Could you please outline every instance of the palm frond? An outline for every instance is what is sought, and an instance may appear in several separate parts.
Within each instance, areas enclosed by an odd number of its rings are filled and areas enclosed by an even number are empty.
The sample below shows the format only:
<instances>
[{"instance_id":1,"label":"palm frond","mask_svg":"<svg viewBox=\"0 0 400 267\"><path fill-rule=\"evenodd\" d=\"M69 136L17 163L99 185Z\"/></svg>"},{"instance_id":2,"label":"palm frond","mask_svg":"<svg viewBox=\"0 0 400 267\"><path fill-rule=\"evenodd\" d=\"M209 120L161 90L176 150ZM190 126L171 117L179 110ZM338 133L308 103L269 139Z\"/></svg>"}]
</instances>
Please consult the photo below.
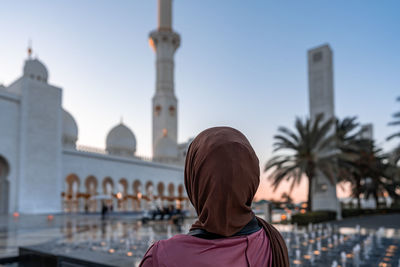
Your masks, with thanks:
<instances>
[{"instance_id":1,"label":"palm frond","mask_svg":"<svg viewBox=\"0 0 400 267\"><path fill-rule=\"evenodd\" d=\"M316 129L314 124L312 135L313 139L312 141L314 146L318 146L320 143L324 141L324 139L328 137L329 133L329 131L332 131L332 127L333 119L330 119L326 121L320 126L318 125ZM317 122L314 123L317 124Z\"/></svg>"},{"instance_id":2,"label":"palm frond","mask_svg":"<svg viewBox=\"0 0 400 267\"><path fill-rule=\"evenodd\" d=\"M276 140L274 144L275 149L273 150L276 151L282 149L290 149L295 150L297 149L297 145L295 144L286 137L282 135L275 135L274 138Z\"/></svg>"},{"instance_id":3,"label":"palm frond","mask_svg":"<svg viewBox=\"0 0 400 267\"><path fill-rule=\"evenodd\" d=\"M279 127L278 130L278 132L280 132L292 138L292 142L298 143L299 139L299 138L294 132L289 129L285 127Z\"/></svg>"},{"instance_id":4,"label":"palm frond","mask_svg":"<svg viewBox=\"0 0 400 267\"><path fill-rule=\"evenodd\" d=\"M392 115L392 116L395 120L387 124L390 126L399 126L400 124L400 120L397 119L400 119L400 112L397 112ZM388 141L394 138L400 137L400 132L396 132L398 133L395 133L386 138L387 141L388 139ZM395 100L400 101L400 97L399 97Z\"/></svg>"},{"instance_id":5,"label":"palm frond","mask_svg":"<svg viewBox=\"0 0 400 267\"><path fill-rule=\"evenodd\" d=\"M387 141L391 140L391 139L400 137L400 132L393 134L386 138Z\"/></svg>"}]
</instances>

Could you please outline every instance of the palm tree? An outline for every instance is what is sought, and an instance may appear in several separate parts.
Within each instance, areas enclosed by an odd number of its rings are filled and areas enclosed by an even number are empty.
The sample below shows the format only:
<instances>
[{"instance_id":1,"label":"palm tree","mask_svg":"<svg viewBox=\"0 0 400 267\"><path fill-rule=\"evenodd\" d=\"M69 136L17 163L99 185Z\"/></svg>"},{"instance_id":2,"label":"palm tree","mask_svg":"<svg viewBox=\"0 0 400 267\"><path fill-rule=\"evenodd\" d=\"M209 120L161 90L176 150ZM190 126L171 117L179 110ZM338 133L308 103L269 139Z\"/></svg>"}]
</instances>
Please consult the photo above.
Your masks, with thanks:
<instances>
[{"instance_id":1,"label":"palm tree","mask_svg":"<svg viewBox=\"0 0 400 267\"><path fill-rule=\"evenodd\" d=\"M284 203L288 204L292 204L293 202L293 200L290 193L284 192L283 192L281 196L281 200L282 199Z\"/></svg>"},{"instance_id":2,"label":"palm tree","mask_svg":"<svg viewBox=\"0 0 400 267\"><path fill-rule=\"evenodd\" d=\"M392 173L396 184L395 186L395 192L399 191L396 191L396 188L400 188L400 145L396 148L395 148L391 156L391 162L394 166L394 168L392 168ZM400 126L400 111L396 112L392 116L394 120L388 124L391 126ZM400 131L398 131L388 137L387 140L390 140L394 138L400 138ZM395 194L396 200L400 200L400 196L397 194ZM400 97L399 96L396 100L400 102Z\"/></svg>"},{"instance_id":3,"label":"palm tree","mask_svg":"<svg viewBox=\"0 0 400 267\"><path fill-rule=\"evenodd\" d=\"M400 144L398 147L394 149L391 159L392 163L396 165L396 164L400 163ZM400 126L400 111L398 112L397 112L392 115L394 120L388 124L391 126ZM400 138L400 131L391 135L386 139L389 140L390 140L397 137L398 138ZM400 102L400 97L399 96L396 100Z\"/></svg>"},{"instance_id":4,"label":"palm tree","mask_svg":"<svg viewBox=\"0 0 400 267\"><path fill-rule=\"evenodd\" d=\"M395 165L399 164L400 162L400 145L396 148L395 148L391 156L391 162Z\"/></svg>"},{"instance_id":5,"label":"palm tree","mask_svg":"<svg viewBox=\"0 0 400 267\"><path fill-rule=\"evenodd\" d=\"M387 155L384 154L381 149L376 147L373 140L362 140L363 144L360 150L359 157L354 162L354 164L357 168L359 174L363 180L363 184L361 188L361 194L362 192L367 200L371 194L374 198L378 207L379 205L379 195L382 195L385 191L392 197L396 198L395 186L392 173L394 167L388 159Z\"/></svg>"},{"instance_id":6,"label":"palm tree","mask_svg":"<svg viewBox=\"0 0 400 267\"><path fill-rule=\"evenodd\" d=\"M395 121L390 122L389 125L392 126L400 126L400 111L395 113L392 116L394 120ZM393 134L388 137L387 136L387 140L390 140L397 137L398 138L400 138L400 131L398 132L397 132ZM398 101L400 102L400 97L398 97L397 100Z\"/></svg>"},{"instance_id":7,"label":"palm tree","mask_svg":"<svg viewBox=\"0 0 400 267\"><path fill-rule=\"evenodd\" d=\"M397 167L389 161L387 155L382 152L382 150L376 147L372 139L362 139L362 130L358 130L358 123L355 123L355 117L347 118L342 121L336 120L336 133L337 139L336 143L341 153L338 154L339 181L349 181L352 186L352 197L357 198L358 208L361 208L360 197L362 193L368 198L371 194L379 206L378 196L386 192L394 199L400 198L396 193L396 189L398 185L396 178L399 171Z\"/></svg>"},{"instance_id":8,"label":"palm tree","mask_svg":"<svg viewBox=\"0 0 400 267\"><path fill-rule=\"evenodd\" d=\"M274 146L274 152L279 151L284 151L288 153L275 156L268 161L265 167L265 172L274 169L269 178L272 182L274 192L283 180L291 181L290 193L293 190L294 186L299 184L304 176L308 181L308 210L312 210L312 182L318 173L323 173L329 179L331 183L335 183L336 161L334 145L335 141L335 136L332 130L333 123L333 119L323 120L323 115L319 114L314 120L307 119L304 121L299 118L296 119L295 126L296 131L292 131L285 127L278 127L278 134L274 136L275 141Z\"/></svg>"},{"instance_id":9,"label":"palm tree","mask_svg":"<svg viewBox=\"0 0 400 267\"><path fill-rule=\"evenodd\" d=\"M342 120L336 119L336 144L340 153L337 154L338 167L339 173L338 178L338 182L351 182L351 196L357 199L357 203L359 210L361 207L360 194L365 192L365 180L370 174L379 177L384 175L383 169L384 165L380 163L384 159L381 154L381 150L375 147L373 140L362 138L363 129L359 129L359 123L356 122L356 117L349 117ZM380 168L376 168L379 163Z\"/></svg>"},{"instance_id":10,"label":"palm tree","mask_svg":"<svg viewBox=\"0 0 400 267\"><path fill-rule=\"evenodd\" d=\"M336 142L338 147L342 149L349 149L349 145L351 145L359 136L360 135L359 124L357 121L356 123L357 117L347 117L342 120L338 119L337 118L335 122L336 136Z\"/></svg>"},{"instance_id":11,"label":"palm tree","mask_svg":"<svg viewBox=\"0 0 400 267\"><path fill-rule=\"evenodd\" d=\"M372 176L374 182L377 182L379 178L384 174L383 170L383 166L381 163L385 160L381 154L381 150L375 147L373 140L367 139L362 139L358 138L352 142L349 149L342 151L340 163L340 168L345 175L338 180L343 181L349 181L351 184L351 196L357 199L358 208L361 209L360 196L362 194L369 196L370 192L369 186L372 186Z\"/></svg>"}]
</instances>

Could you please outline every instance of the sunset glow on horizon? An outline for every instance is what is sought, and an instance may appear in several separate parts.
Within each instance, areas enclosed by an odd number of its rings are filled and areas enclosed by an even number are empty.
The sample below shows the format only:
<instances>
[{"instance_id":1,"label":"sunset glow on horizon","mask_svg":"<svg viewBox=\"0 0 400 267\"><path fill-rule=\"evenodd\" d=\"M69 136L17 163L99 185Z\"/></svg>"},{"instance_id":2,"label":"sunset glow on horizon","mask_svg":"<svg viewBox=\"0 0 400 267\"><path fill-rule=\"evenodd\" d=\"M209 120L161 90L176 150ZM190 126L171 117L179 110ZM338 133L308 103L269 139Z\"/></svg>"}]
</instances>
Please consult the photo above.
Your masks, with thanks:
<instances>
[{"instance_id":1,"label":"sunset glow on horizon","mask_svg":"<svg viewBox=\"0 0 400 267\"><path fill-rule=\"evenodd\" d=\"M269 200L275 200L280 201L283 193L288 193L289 195L291 182L283 181L280 185L274 193L274 191L268 178L269 173L263 173L262 171L264 167L263 166L259 169L261 170L260 180L260 184L255 197L257 201L262 199ZM291 192L290 196L295 204L300 202L307 201L308 185L308 180L304 176L299 186L294 187L293 191ZM337 194L338 198L342 198L349 197L350 193L350 188L349 184L345 183L341 183L336 186Z\"/></svg>"}]
</instances>

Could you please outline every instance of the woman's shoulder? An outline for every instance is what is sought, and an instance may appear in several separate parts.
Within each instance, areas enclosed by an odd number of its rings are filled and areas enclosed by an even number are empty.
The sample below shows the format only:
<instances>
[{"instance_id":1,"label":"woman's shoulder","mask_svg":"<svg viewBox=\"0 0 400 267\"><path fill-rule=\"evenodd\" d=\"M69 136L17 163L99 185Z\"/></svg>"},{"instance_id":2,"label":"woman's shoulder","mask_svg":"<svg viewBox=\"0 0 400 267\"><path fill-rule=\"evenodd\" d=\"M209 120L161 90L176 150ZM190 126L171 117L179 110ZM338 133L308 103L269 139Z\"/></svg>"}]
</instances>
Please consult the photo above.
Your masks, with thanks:
<instances>
[{"instance_id":1,"label":"woman's shoulder","mask_svg":"<svg viewBox=\"0 0 400 267\"><path fill-rule=\"evenodd\" d=\"M172 237L168 239L164 240L157 241L154 245L158 248L173 248L180 247L184 249L188 247L193 248L197 247L201 247L205 245L208 246L211 244L218 246L218 244L224 244L225 247L228 244L235 245L242 242L247 239L249 241L262 238L263 239L268 239L264 230L261 229L256 232L246 235L229 237L225 238L213 239L200 238L189 234L179 234Z\"/></svg>"},{"instance_id":2,"label":"woman's shoulder","mask_svg":"<svg viewBox=\"0 0 400 267\"><path fill-rule=\"evenodd\" d=\"M150 246L144 256L139 266L142 267L151 267L157 265L158 260L161 256L161 258L166 254L170 254L172 250L173 251L179 250L179 246L186 240L187 236L185 235L179 234L165 240L161 240L157 241Z\"/></svg>"},{"instance_id":3,"label":"woman's shoulder","mask_svg":"<svg viewBox=\"0 0 400 267\"><path fill-rule=\"evenodd\" d=\"M270 246L265 232L262 229L249 235L231 237L211 240L201 238L186 234L179 234L165 240L161 240L154 243L145 255L142 266L144 267L157 266L162 262L195 262L200 263L194 266L210 266L202 264L209 261L210 258L222 260L228 258L237 258L239 262L243 260L244 250L254 260L257 262L261 261L264 262L270 255ZM221 255L226 255L220 259ZM263 257L259 256L260 252Z\"/></svg>"},{"instance_id":4,"label":"woman's shoulder","mask_svg":"<svg viewBox=\"0 0 400 267\"><path fill-rule=\"evenodd\" d=\"M189 242L191 241L193 237L189 235L185 234L178 234L171 237L172 238L157 241L154 245L157 247L161 247L165 246L170 247L174 245L178 245L184 243Z\"/></svg>"}]
</instances>

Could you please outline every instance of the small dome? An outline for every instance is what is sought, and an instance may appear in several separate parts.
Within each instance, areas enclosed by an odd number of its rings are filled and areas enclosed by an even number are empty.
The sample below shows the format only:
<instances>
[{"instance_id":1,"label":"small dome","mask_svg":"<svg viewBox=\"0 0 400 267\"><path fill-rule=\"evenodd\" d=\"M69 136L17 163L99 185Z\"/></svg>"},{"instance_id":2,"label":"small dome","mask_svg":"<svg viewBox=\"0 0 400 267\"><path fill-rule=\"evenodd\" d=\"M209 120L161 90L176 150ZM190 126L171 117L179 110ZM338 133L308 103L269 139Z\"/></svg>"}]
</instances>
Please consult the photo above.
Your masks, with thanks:
<instances>
[{"instance_id":1,"label":"small dome","mask_svg":"<svg viewBox=\"0 0 400 267\"><path fill-rule=\"evenodd\" d=\"M63 109L63 138L63 144L68 147L75 148L77 139L78 139L78 128L76 122L73 117L70 113Z\"/></svg>"},{"instance_id":2,"label":"small dome","mask_svg":"<svg viewBox=\"0 0 400 267\"><path fill-rule=\"evenodd\" d=\"M47 69L44 64L37 59L29 59L25 61L25 63L23 71L23 75L32 79L40 81L45 82L47 83L48 77L48 73Z\"/></svg>"},{"instance_id":3,"label":"small dome","mask_svg":"<svg viewBox=\"0 0 400 267\"><path fill-rule=\"evenodd\" d=\"M136 151L136 140L135 136L131 130L126 126L121 123L120 124L111 129L107 136L106 141L106 149L108 153L116 155L127 156L133 156Z\"/></svg>"},{"instance_id":4,"label":"small dome","mask_svg":"<svg viewBox=\"0 0 400 267\"><path fill-rule=\"evenodd\" d=\"M154 151L154 157L158 159L176 159L178 156L178 147L176 143L170 138L166 135L162 137L156 142L156 143Z\"/></svg>"}]
</instances>

